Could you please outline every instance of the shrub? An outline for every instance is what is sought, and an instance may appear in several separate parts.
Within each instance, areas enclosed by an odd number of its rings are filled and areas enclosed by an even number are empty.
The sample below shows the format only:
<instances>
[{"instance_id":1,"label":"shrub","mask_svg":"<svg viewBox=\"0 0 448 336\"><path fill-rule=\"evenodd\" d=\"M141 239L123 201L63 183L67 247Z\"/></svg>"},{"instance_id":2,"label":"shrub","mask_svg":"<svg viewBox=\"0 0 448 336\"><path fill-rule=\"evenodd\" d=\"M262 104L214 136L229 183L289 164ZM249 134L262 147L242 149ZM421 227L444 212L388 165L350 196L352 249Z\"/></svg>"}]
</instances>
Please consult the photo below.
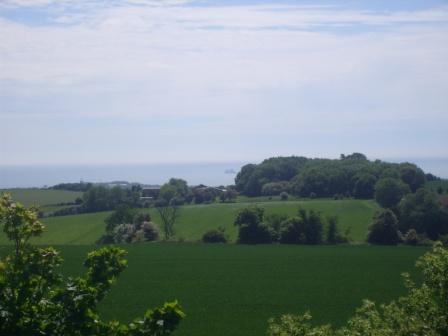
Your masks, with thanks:
<instances>
[{"instance_id":1,"label":"shrub","mask_svg":"<svg viewBox=\"0 0 448 336\"><path fill-rule=\"evenodd\" d=\"M202 242L207 243L227 243L227 239L224 228L217 228L219 229L214 229L210 230L205 233L204 234L202 238Z\"/></svg>"},{"instance_id":2,"label":"shrub","mask_svg":"<svg viewBox=\"0 0 448 336\"><path fill-rule=\"evenodd\" d=\"M289 195L287 192L281 192L280 194L280 198L282 201L286 201L288 199Z\"/></svg>"},{"instance_id":3,"label":"shrub","mask_svg":"<svg viewBox=\"0 0 448 336\"><path fill-rule=\"evenodd\" d=\"M65 282L57 270L62 260L55 248L37 248L28 243L31 237L41 236L43 226L37 219L35 209L27 209L20 204L12 202L11 196L5 195L0 198L0 224L8 239L13 242L14 249L10 255L0 261L0 335L45 335L50 336L71 335L75 336L88 335L108 336L167 335L174 331L185 315L177 302L165 303L163 307L147 311L143 318L137 319L129 324L123 324L117 321L101 321L97 308L98 303L103 299L117 278L126 267L125 251L116 247L107 247L88 253L84 264L88 272L82 277L68 278Z\"/></svg>"},{"instance_id":4,"label":"shrub","mask_svg":"<svg viewBox=\"0 0 448 336\"><path fill-rule=\"evenodd\" d=\"M339 232L337 224L338 223L338 219L336 216L332 216L327 219L328 227L326 241L329 244L339 244L348 243L349 240L347 235L344 235Z\"/></svg>"},{"instance_id":5,"label":"shrub","mask_svg":"<svg viewBox=\"0 0 448 336\"><path fill-rule=\"evenodd\" d=\"M306 243L306 238L305 233L306 231L305 224L301 218L297 217L293 217L288 219L282 223L282 227L280 231L280 235L279 239L280 243L289 244L302 244Z\"/></svg>"},{"instance_id":6,"label":"shrub","mask_svg":"<svg viewBox=\"0 0 448 336\"><path fill-rule=\"evenodd\" d=\"M299 209L298 216L287 219L281 225L280 236L279 240L281 243L294 244L318 244L322 242L323 221L320 213L313 211L314 210L307 211L303 209Z\"/></svg>"},{"instance_id":7,"label":"shrub","mask_svg":"<svg viewBox=\"0 0 448 336\"><path fill-rule=\"evenodd\" d=\"M411 245L414 246L420 243L420 238L416 231L417 230L412 229L410 230L409 230L403 238L403 242L407 245Z\"/></svg>"},{"instance_id":8,"label":"shrub","mask_svg":"<svg viewBox=\"0 0 448 336\"><path fill-rule=\"evenodd\" d=\"M238 242L241 243L248 244L271 243L276 236L274 230L267 225L263 223L264 215L264 209L255 206L253 207L245 208L239 211L235 220L234 224L239 227L239 235Z\"/></svg>"}]
</instances>

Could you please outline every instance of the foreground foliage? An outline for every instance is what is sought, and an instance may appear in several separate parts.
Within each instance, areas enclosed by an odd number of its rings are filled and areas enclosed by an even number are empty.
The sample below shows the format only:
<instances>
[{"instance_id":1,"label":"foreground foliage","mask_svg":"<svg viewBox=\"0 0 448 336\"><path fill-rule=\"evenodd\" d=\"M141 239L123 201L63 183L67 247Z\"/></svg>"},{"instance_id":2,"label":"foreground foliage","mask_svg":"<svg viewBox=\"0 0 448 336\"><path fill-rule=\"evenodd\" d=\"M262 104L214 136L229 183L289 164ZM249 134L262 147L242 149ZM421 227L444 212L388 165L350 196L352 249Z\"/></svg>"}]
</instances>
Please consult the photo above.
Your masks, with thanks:
<instances>
[{"instance_id":1,"label":"foreground foliage","mask_svg":"<svg viewBox=\"0 0 448 336\"><path fill-rule=\"evenodd\" d=\"M335 330L329 325L314 327L310 324L311 316L308 312L301 316L285 315L277 319L271 319L269 323L268 336L275 336L381 336L421 335L430 336L448 336L448 250L438 243L434 246L433 251L420 258L417 264L422 270L424 280L420 287L416 286L410 279L409 275L404 274L404 282L407 289L407 295L403 296L387 305L377 305L373 302L365 300L362 305L356 312L355 316L350 319L345 327Z\"/></svg>"},{"instance_id":2,"label":"foreground foliage","mask_svg":"<svg viewBox=\"0 0 448 336\"><path fill-rule=\"evenodd\" d=\"M21 205L13 202L10 196L6 195L0 199L0 222L4 232L14 245L13 253L0 261L0 335L115 335L119 336L156 335L168 335L177 327L184 314L177 302L165 303L163 307L147 311L144 316L127 325L115 321L102 322L97 312L97 304L103 299L118 276L126 268L125 251L117 247L103 248L89 253L84 264L87 268L85 277L68 278L65 282L57 270L62 260L55 248L37 248L29 244L29 238L41 235L44 228L37 218L35 209L28 209Z\"/></svg>"}]
</instances>

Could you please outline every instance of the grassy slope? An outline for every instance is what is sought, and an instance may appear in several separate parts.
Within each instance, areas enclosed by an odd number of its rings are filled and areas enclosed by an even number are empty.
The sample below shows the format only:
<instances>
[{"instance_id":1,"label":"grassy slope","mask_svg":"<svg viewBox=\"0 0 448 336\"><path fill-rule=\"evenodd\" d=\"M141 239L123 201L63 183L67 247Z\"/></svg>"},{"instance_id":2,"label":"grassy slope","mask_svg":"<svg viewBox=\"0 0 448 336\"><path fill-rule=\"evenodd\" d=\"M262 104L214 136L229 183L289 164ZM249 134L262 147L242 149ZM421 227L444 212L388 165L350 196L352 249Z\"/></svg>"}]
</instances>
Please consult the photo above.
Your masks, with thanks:
<instances>
[{"instance_id":1,"label":"grassy slope","mask_svg":"<svg viewBox=\"0 0 448 336\"><path fill-rule=\"evenodd\" d=\"M164 243L125 245L128 254L129 266L100 307L105 318L126 321L140 315L148 308L161 304L166 300L179 299L187 315L176 335L217 335L265 335L267 318L285 313L302 313L308 310L314 315L316 323L332 323L340 325L352 314L364 297L380 302L388 302L404 292L400 276L403 271L415 271L413 266L417 257L424 253L425 249L408 247L339 246L307 246L261 245L255 246ZM67 275L80 273L83 259L90 246L63 246L62 251L66 261L64 270Z\"/></svg>"},{"instance_id":2,"label":"grassy slope","mask_svg":"<svg viewBox=\"0 0 448 336\"><path fill-rule=\"evenodd\" d=\"M351 235L355 241L364 241L368 225L377 207L375 203L371 201L351 200L333 201L335 200L311 200L307 201L289 201L283 202L279 201L263 202L256 203L260 206L266 209L266 214L277 213L291 215L295 215L299 206L308 209L313 209L321 211L325 215L337 215L339 219L339 228L344 231L351 226ZM235 241L237 236L237 229L233 224L234 219L238 210L250 205L247 203L231 203L229 204L219 204L188 206L182 208L180 212L180 216L175 228L177 237L190 241L199 240L204 232L209 229L224 226L232 241ZM152 210L151 213L153 220L157 223L161 223L156 211Z\"/></svg>"},{"instance_id":3,"label":"grassy slope","mask_svg":"<svg viewBox=\"0 0 448 336\"><path fill-rule=\"evenodd\" d=\"M322 211L326 215L337 215L339 219L339 226L342 231L351 226L351 235L355 241L361 242L365 240L368 225L376 208L376 204L371 201L347 200L340 201L328 200L313 200L311 201L263 202L257 203L266 209L266 214L275 213L294 215L297 211L299 205L307 209L314 209ZM237 229L232 223L238 210L251 204L246 203L231 203L228 204L194 205L182 207L180 211L180 216L175 226L176 237L191 241L197 241L201 239L203 233L208 230L220 226L224 226L232 241L236 241ZM36 243L49 244L92 244L104 233L104 220L110 212L44 218L43 221L47 228L45 234L42 238L36 239ZM160 219L155 209L150 210L154 222L160 225ZM0 244L6 243L5 238L0 234Z\"/></svg>"},{"instance_id":4,"label":"grassy slope","mask_svg":"<svg viewBox=\"0 0 448 336\"><path fill-rule=\"evenodd\" d=\"M22 189L19 188L15 189L0 189L0 193L6 192L11 194L14 200L18 201L27 206L33 205L40 206L49 205L53 205L58 203L62 203L73 202L78 197L82 197L82 192L69 191L61 190L41 189L35 188L30 188Z\"/></svg>"}]
</instances>

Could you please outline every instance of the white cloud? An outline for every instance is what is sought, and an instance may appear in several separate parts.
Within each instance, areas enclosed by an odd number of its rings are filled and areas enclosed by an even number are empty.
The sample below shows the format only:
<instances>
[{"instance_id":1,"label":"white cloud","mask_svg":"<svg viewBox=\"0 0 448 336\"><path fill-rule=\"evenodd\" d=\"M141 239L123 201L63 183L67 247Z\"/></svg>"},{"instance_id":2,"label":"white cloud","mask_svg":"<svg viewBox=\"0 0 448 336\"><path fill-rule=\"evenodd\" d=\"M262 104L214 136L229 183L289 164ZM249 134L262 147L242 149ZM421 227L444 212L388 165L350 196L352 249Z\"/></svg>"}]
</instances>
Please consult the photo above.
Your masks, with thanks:
<instances>
[{"instance_id":1,"label":"white cloud","mask_svg":"<svg viewBox=\"0 0 448 336\"><path fill-rule=\"evenodd\" d=\"M46 24L30 25L4 18L0 20L0 119L8 122L25 117L37 120L75 118L111 118L124 121L135 120L152 125L151 133L162 138L181 137L188 144L189 127L200 127L202 134L225 139L230 134L242 138L244 134L273 136L301 134L335 134L356 128L375 127L382 130L382 124L408 122L415 123L432 118L440 124L448 122L447 108L448 76L448 12L446 8L412 12L378 13L320 7L273 5L209 7L180 6L184 1L127 1L115 6L98 5L98 1L88 1L94 10L71 12L69 6L79 6L79 2L65 0L66 9L53 11L55 18ZM20 6L53 4L52 0L44 1L9 0L6 4ZM204 122L183 128L175 118L203 118ZM164 123L163 118L173 118Z\"/></svg>"}]
</instances>

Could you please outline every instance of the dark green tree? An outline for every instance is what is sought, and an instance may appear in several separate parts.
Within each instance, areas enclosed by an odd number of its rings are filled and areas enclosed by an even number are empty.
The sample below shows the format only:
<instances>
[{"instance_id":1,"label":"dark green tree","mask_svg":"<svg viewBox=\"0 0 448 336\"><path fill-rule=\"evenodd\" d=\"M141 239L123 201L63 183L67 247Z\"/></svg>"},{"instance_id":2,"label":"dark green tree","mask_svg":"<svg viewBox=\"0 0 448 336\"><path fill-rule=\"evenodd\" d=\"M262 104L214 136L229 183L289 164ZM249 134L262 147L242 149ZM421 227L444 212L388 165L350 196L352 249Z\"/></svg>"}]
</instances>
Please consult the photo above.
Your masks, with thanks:
<instances>
[{"instance_id":1,"label":"dark green tree","mask_svg":"<svg viewBox=\"0 0 448 336\"><path fill-rule=\"evenodd\" d=\"M448 233L448 211L441 204L438 195L434 192L421 187L415 194L409 194L400 202L399 207L400 218L399 219L399 227L402 232L406 232L411 229L415 229L419 234L423 234L434 240L440 236Z\"/></svg>"},{"instance_id":2,"label":"dark green tree","mask_svg":"<svg viewBox=\"0 0 448 336\"><path fill-rule=\"evenodd\" d=\"M359 176L357 176L356 181L354 186L353 195L355 198L362 199L369 199L373 198L374 194L374 189L377 179L374 175L370 174L362 174Z\"/></svg>"},{"instance_id":3,"label":"dark green tree","mask_svg":"<svg viewBox=\"0 0 448 336\"><path fill-rule=\"evenodd\" d=\"M391 210L387 209L383 209L376 213L370 226L367 241L372 244L389 245L394 245L398 244L400 240L398 232L398 221L395 215Z\"/></svg>"},{"instance_id":4,"label":"dark green tree","mask_svg":"<svg viewBox=\"0 0 448 336\"><path fill-rule=\"evenodd\" d=\"M416 165L408 163L405 163L400 165L400 172L401 178L410 188L412 192L414 192L418 189L424 186L426 179L424 172L419 168Z\"/></svg>"},{"instance_id":5,"label":"dark green tree","mask_svg":"<svg viewBox=\"0 0 448 336\"><path fill-rule=\"evenodd\" d=\"M375 185L375 199L379 205L385 208L395 208L398 204L405 194L409 193L409 187L400 180L392 178L381 178Z\"/></svg>"}]
</instances>

